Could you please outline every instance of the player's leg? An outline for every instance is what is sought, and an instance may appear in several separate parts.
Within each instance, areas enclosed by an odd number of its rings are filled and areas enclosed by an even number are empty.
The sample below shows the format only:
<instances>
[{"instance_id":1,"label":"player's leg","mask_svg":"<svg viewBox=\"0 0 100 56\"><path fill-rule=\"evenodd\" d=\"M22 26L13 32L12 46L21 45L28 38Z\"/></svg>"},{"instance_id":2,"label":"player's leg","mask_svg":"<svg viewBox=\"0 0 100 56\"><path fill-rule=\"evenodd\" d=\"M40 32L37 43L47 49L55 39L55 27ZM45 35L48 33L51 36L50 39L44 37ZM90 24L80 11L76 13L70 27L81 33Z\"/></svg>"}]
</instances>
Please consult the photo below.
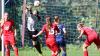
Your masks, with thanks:
<instances>
[{"instance_id":1,"label":"player's leg","mask_svg":"<svg viewBox=\"0 0 100 56\"><path fill-rule=\"evenodd\" d=\"M41 46L39 40L35 40L37 41L32 41L33 43L33 45L39 53L41 55L42 55Z\"/></svg>"},{"instance_id":2,"label":"player's leg","mask_svg":"<svg viewBox=\"0 0 100 56\"><path fill-rule=\"evenodd\" d=\"M98 36L94 41L94 42L96 45L99 51L100 51L100 37Z\"/></svg>"},{"instance_id":3,"label":"player's leg","mask_svg":"<svg viewBox=\"0 0 100 56\"><path fill-rule=\"evenodd\" d=\"M52 51L52 56L57 56L59 53L60 49L56 44L51 47Z\"/></svg>"},{"instance_id":4,"label":"player's leg","mask_svg":"<svg viewBox=\"0 0 100 56\"><path fill-rule=\"evenodd\" d=\"M12 47L14 51L15 56L19 56L18 53L18 48L14 45L12 45Z\"/></svg>"},{"instance_id":5,"label":"player's leg","mask_svg":"<svg viewBox=\"0 0 100 56\"><path fill-rule=\"evenodd\" d=\"M51 45L52 43L51 48L52 52L52 56L58 56L61 50L60 49L60 48L55 41L52 41Z\"/></svg>"},{"instance_id":6,"label":"player's leg","mask_svg":"<svg viewBox=\"0 0 100 56\"><path fill-rule=\"evenodd\" d=\"M87 49L89 45L90 47L91 43L93 43L95 38L95 34L92 34L88 36L87 37L83 45L83 48L84 56L88 56L88 50Z\"/></svg>"},{"instance_id":7,"label":"player's leg","mask_svg":"<svg viewBox=\"0 0 100 56\"><path fill-rule=\"evenodd\" d=\"M58 54L58 50L55 50L54 47L53 48L50 44L46 44L47 46L51 51L51 55L53 56L57 56Z\"/></svg>"},{"instance_id":8,"label":"player's leg","mask_svg":"<svg viewBox=\"0 0 100 56\"><path fill-rule=\"evenodd\" d=\"M42 54L40 42L40 40L37 36L36 38L32 38L33 42L32 40L33 44L33 45L39 53L41 56ZM32 35L36 35L38 32L36 29L33 33L32 31Z\"/></svg>"},{"instance_id":9,"label":"player's leg","mask_svg":"<svg viewBox=\"0 0 100 56\"><path fill-rule=\"evenodd\" d=\"M62 51L62 56L67 56L66 51L66 47L61 47L61 48L63 52Z\"/></svg>"},{"instance_id":10,"label":"player's leg","mask_svg":"<svg viewBox=\"0 0 100 56\"><path fill-rule=\"evenodd\" d=\"M10 56L10 49L8 44L5 45L5 51L6 49L5 54L6 56Z\"/></svg>"},{"instance_id":11,"label":"player's leg","mask_svg":"<svg viewBox=\"0 0 100 56\"><path fill-rule=\"evenodd\" d=\"M59 40L58 42L56 38L56 42L59 47L60 47L60 43ZM59 50L58 55L59 56L60 56L61 50Z\"/></svg>"},{"instance_id":12,"label":"player's leg","mask_svg":"<svg viewBox=\"0 0 100 56\"><path fill-rule=\"evenodd\" d=\"M67 56L66 51L66 45L64 40L62 40L61 43L61 48L63 52L62 51L62 56Z\"/></svg>"},{"instance_id":13,"label":"player's leg","mask_svg":"<svg viewBox=\"0 0 100 56\"><path fill-rule=\"evenodd\" d=\"M60 56L56 54L59 52L55 51L57 52L51 51L52 52L52 56Z\"/></svg>"},{"instance_id":14,"label":"player's leg","mask_svg":"<svg viewBox=\"0 0 100 56\"><path fill-rule=\"evenodd\" d=\"M14 51L15 56L19 56L18 53L18 48L16 46L16 42L14 36L15 35L10 35L9 37L11 38L9 40L12 47Z\"/></svg>"},{"instance_id":15,"label":"player's leg","mask_svg":"<svg viewBox=\"0 0 100 56\"><path fill-rule=\"evenodd\" d=\"M48 38L47 40L46 38L46 43L47 47L51 50L52 54L52 56L57 56L59 52L60 49L57 44L55 40L53 39L55 38Z\"/></svg>"},{"instance_id":16,"label":"player's leg","mask_svg":"<svg viewBox=\"0 0 100 56\"><path fill-rule=\"evenodd\" d=\"M4 42L5 50L5 54L6 56L10 56L10 50L9 45L9 41L7 37L8 36L4 36Z\"/></svg>"},{"instance_id":17,"label":"player's leg","mask_svg":"<svg viewBox=\"0 0 100 56\"><path fill-rule=\"evenodd\" d=\"M84 55L83 53L84 56L88 56L88 52L87 48L88 46L85 42L83 45L83 51Z\"/></svg>"}]
</instances>

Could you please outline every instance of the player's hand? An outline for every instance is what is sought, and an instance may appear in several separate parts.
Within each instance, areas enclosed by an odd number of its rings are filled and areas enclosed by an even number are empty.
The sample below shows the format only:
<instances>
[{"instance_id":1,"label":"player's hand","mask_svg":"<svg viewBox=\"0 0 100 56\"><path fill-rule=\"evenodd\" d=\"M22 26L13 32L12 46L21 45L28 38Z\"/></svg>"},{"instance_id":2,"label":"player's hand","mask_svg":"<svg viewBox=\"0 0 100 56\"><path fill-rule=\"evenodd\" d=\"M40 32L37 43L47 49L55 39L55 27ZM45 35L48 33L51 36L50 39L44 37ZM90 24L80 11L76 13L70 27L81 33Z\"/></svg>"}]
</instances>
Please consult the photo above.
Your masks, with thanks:
<instances>
[{"instance_id":1,"label":"player's hand","mask_svg":"<svg viewBox=\"0 0 100 56\"><path fill-rule=\"evenodd\" d=\"M76 38L79 39L80 39L80 37Z\"/></svg>"},{"instance_id":2,"label":"player's hand","mask_svg":"<svg viewBox=\"0 0 100 56\"><path fill-rule=\"evenodd\" d=\"M32 37L38 37L36 35L32 35Z\"/></svg>"},{"instance_id":3,"label":"player's hand","mask_svg":"<svg viewBox=\"0 0 100 56\"><path fill-rule=\"evenodd\" d=\"M79 38L78 40L77 38L76 43L79 44L80 42Z\"/></svg>"}]
</instances>

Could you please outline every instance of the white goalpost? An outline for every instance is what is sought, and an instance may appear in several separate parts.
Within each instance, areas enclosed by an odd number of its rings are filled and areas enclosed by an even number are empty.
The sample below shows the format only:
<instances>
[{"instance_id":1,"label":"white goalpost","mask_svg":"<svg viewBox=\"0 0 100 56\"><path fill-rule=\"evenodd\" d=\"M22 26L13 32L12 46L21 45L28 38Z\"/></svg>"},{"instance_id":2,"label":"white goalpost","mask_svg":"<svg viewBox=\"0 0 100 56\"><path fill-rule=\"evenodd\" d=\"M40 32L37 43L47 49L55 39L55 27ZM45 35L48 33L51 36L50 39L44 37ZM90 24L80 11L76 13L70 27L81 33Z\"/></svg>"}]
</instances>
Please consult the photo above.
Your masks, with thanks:
<instances>
[{"instance_id":1,"label":"white goalpost","mask_svg":"<svg viewBox=\"0 0 100 56\"><path fill-rule=\"evenodd\" d=\"M4 0L1 0L1 4L2 10L1 11L2 15L2 19L3 19L4 11ZM2 40L2 56L5 56L4 49L4 40L3 36L1 36Z\"/></svg>"}]
</instances>

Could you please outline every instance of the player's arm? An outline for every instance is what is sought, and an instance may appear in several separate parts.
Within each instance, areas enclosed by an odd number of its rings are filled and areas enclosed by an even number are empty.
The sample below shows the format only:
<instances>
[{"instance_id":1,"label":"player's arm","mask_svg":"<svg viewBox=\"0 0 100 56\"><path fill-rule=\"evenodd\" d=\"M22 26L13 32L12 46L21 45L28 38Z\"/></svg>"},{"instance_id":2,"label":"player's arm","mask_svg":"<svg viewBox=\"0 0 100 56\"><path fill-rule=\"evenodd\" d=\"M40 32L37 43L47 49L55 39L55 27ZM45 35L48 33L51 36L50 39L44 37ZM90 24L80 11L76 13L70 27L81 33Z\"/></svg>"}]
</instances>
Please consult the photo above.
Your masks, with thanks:
<instances>
[{"instance_id":1,"label":"player's arm","mask_svg":"<svg viewBox=\"0 0 100 56\"><path fill-rule=\"evenodd\" d=\"M4 19L1 19L0 22L0 27L2 27L4 23Z\"/></svg>"},{"instance_id":2,"label":"player's arm","mask_svg":"<svg viewBox=\"0 0 100 56\"><path fill-rule=\"evenodd\" d=\"M36 37L42 34L45 30L45 26L43 26L41 31L37 34L35 35L31 35L34 37Z\"/></svg>"},{"instance_id":3,"label":"player's arm","mask_svg":"<svg viewBox=\"0 0 100 56\"><path fill-rule=\"evenodd\" d=\"M44 31L40 31L37 35L33 35L33 37L36 37L42 34L43 32Z\"/></svg>"},{"instance_id":4,"label":"player's arm","mask_svg":"<svg viewBox=\"0 0 100 56\"><path fill-rule=\"evenodd\" d=\"M13 27L14 34L15 38L17 34L16 31L16 27L13 20L12 19Z\"/></svg>"},{"instance_id":5,"label":"player's arm","mask_svg":"<svg viewBox=\"0 0 100 56\"><path fill-rule=\"evenodd\" d=\"M2 35L3 31L4 30L0 29L0 38Z\"/></svg>"},{"instance_id":6,"label":"player's arm","mask_svg":"<svg viewBox=\"0 0 100 56\"><path fill-rule=\"evenodd\" d=\"M15 38L17 34L16 31L16 27L14 25L14 32Z\"/></svg>"},{"instance_id":7,"label":"player's arm","mask_svg":"<svg viewBox=\"0 0 100 56\"><path fill-rule=\"evenodd\" d=\"M63 29L62 29L64 33L64 36L68 35L67 34L65 26L63 24Z\"/></svg>"},{"instance_id":8,"label":"player's arm","mask_svg":"<svg viewBox=\"0 0 100 56\"><path fill-rule=\"evenodd\" d=\"M36 15L38 20L42 19L41 18L38 14Z\"/></svg>"},{"instance_id":9,"label":"player's arm","mask_svg":"<svg viewBox=\"0 0 100 56\"><path fill-rule=\"evenodd\" d=\"M80 32L80 36L79 34L78 39L81 38L84 32L84 30L79 30Z\"/></svg>"},{"instance_id":10,"label":"player's arm","mask_svg":"<svg viewBox=\"0 0 100 56\"><path fill-rule=\"evenodd\" d=\"M4 23L4 20L2 18L0 21L0 38L2 36L3 32L2 28Z\"/></svg>"}]
</instances>

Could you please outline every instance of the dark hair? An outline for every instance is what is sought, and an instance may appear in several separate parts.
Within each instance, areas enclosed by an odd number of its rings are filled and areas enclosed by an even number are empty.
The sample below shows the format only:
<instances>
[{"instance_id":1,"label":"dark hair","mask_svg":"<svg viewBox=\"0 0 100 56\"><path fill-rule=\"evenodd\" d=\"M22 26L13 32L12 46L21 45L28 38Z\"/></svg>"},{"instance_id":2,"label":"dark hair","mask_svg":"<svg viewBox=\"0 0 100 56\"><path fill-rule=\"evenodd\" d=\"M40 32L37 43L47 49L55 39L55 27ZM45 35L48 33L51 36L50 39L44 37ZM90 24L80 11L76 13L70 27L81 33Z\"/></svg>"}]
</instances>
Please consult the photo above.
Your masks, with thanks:
<instances>
[{"instance_id":1,"label":"dark hair","mask_svg":"<svg viewBox=\"0 0 100 56\"><path fill-rule=\"evenodd\" d=\"M56 23L59 19L59 16L54 16L54 20Z\"/></svg>"}]
</instances>

